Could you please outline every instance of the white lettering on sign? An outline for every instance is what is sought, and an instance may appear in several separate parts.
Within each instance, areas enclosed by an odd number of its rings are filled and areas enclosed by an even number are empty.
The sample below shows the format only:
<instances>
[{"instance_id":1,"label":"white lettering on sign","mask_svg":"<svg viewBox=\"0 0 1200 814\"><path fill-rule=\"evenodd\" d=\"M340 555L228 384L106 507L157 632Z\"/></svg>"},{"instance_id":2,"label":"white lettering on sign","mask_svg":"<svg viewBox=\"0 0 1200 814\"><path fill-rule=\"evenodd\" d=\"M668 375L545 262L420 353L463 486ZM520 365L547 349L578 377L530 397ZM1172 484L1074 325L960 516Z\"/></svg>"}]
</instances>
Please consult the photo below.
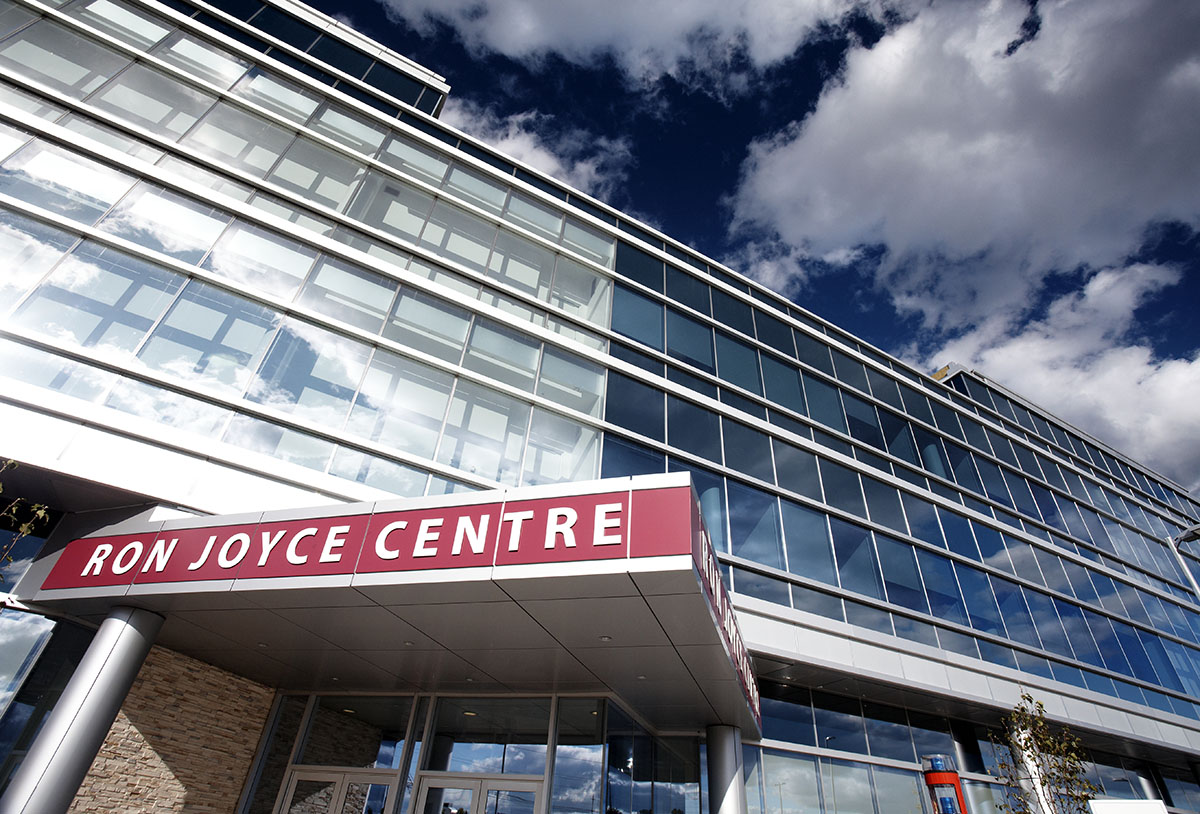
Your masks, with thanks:
<instances>
[{"instance_id":1,"label":"white lettering on sign","mask_svg":"<svg viewBox=\"0 0 1200 814\"><path fill-rule=\"evenodd\" d=\"M413 557L429 557L437 555L437 549L426 547L427 543L437 542L440 535L440 528L444 522L444 518L425 518L420 524L413 552Z\"/></svg>"},{"instance_id":2,"label":"white lettering on sign","mask_svg":"<svg viewBox=\"0 0 1200 814\"><path fill-rule=\"evenodd\" d=\"M155 572L162 572L170 558L178 542L178 538L173 538L168 545L165 539L159 537L153 545L140 573L148 573L152 567Z\"/></svg>"},{"instance_id":3,"label":"white lettering on sign","mask_svg":"<svg viewBox=\"0 0 1200 814\"><path fill-rule=\"evenodd\" d=\"M105 559L110 556L113 550L113 545L106 543L96 546L80 577L93 576L99 576L103 567Z\"/></svg>"},{"instance_id":4,"label":"white lettering on sign","mask_svg":"<svg viewBox=\"0 0 1200 814\"><path fill-rule=\"evenodd\" d=\"M480 517L478 528L472 525L470 516L465 515L459 518L456 530L452 551L452 555L459 555L462 550L462 543L466 540L473 554L480 554L484 553L489 515L485 514Z\"/></svg>"},{"instance_id":5,"label":"white lettering on sign","mask_svg":"<svg viewBox=\"0 0 1200 814\"><path fill-rule=\"evenodd\" d=\"M208 540L199 558L188 566L188 571L194 571L199 569L207 559L217 539L217 535L211 535Z\"/></svg>"},{"instance_id":6,"label":"white lettering on sign","mask_svg":"<svg viewBox=\"0 0 1200 814\"><path fill-rule=\"evenodd\" d=\"M555 547L556 538L561 534L565 547L574 548L576 544L573 528L578 519L577 511L568 507L549 509L547 519L544 549L551 549Z\"/></svg>"},{"instance_id":7,"label":"white lettering on sign","mask_svg":"<svg viewBox=\"0 0 1200 814\"><path fill-rule=\"evenodd\" d=\"M271 553L286 533L286 529L278 531L273 537L268 531L262 531L262 553L257 564L258 567L264 567Z\"/></svg>"},{"instance_id":8,"label":"white lettering on sign","mask_svg":"<svg viewBox=\"0 0 1200 814\"><path fill-rule=\"evenodd\" d=\"M377 556L383 560L393 560L399 558L400 554L400 550L387 547L387 538L392 532L407 529L408 521L400 520L388 524L382 529L377 536L375 544L375 551Z\"/></svg>"},{"instance_id":9,"label":"white lettering on sign","mask_svg":"<svg viewBox=\"0 0 1200 814\"><path fill-rule=\"evenodd\" d=\"M534 513L531 509L525 511L505 513L502 518L502 522L507 522L511 523L511 527L508 545L508 551L513 552L519 549L521 529L523 522L534 517Z\"/></svg>"},{"instance_id":10,"label":"white lettering on sign","mask_svg":"<svg viewBox=\"0 0 1200 814\"><path fill-rule=\"evenodd\" d=\"M303 565L307 563L308 559L308 555L299 555L297 548L300 541L306 538L314 536L318 533L318 529L314 527L310 527L301 530L296 533L289 542L286 551L286 558L289 563L295 565Z\"/></svg>"},{"instance_id":11,"label":"white lettering on sign","mask_svg":"<svg viewBox=\"0 0 1200 814\"><path fill-rule=\"evenodd\" d=\"M249 535L245 533L236 533L228 538L222 546L218 556L218 566L224 569L233 567L240 563L250 548L251 543ZM235 543L238 547L235 554L230 553Z\"/></svg>"},{"instance_id":12,"label":"white lettering on sign","mask_svg":"<svg viewBox=\"0 0 1200 814\"><path fill-rule=\"evenodd\" d=\"M137 564L144 550L144 546L142 542L135 540L124 546L113 561L112 568L114 574L123 574L129 571Z\"/></svg>"},{"instance_id":13,"label":"white lettering on sign","mask_svg":"<svg viewBox=\"0 0 1200 814\"><path fill-rule=\"evenodd\" d=\"M340 525L338 526L331 526L328 531L324 547L320 556L319 562L324 563L332 563L339 562L342 557L342 552L334 550L344 547L345 541L344 536L352 528L348 525Z\"/></svg>"},{"instance_id":14,"label":"white lettering on sign","mask_svg":"<svg viewBox=\"0 0 1200 814\"><path fill-rule=\"evenodd\" d=\"M607 529L617 529L620 525L620 517L610 517L610 515L621 511L624 506L620 503L610 503L608 504L597 504L595 511L595 517L593 541L593 546L616 545L621 544L622 539L620 534L609 535L604 533Z\"/></svg>"}]
</instances>

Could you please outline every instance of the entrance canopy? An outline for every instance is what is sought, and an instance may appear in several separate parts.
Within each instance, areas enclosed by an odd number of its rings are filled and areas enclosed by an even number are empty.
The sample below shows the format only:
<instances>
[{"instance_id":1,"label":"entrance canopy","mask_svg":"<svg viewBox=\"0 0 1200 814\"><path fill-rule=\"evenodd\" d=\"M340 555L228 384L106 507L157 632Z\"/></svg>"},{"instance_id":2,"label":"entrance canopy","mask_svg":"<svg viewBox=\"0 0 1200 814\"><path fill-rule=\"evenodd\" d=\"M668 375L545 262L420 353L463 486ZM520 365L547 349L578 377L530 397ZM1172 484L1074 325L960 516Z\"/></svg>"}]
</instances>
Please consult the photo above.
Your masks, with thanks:
<instances>
[{"instance_id":1,"label":"entrance canopy","mask_svg":"<svg viewBox=\"0 0 1200 814\"><path fill-rule=\"evenodd\" d=\"M166 616L159 643L273 687L290 690L377 692L613 692L654 727L691 730L712 724L729 724L759 732L758 690L687 472L429 498L111 526L70 542L35 571L46 576L30 601L45 610L99 620L118 604L148 609Z\"/></svg>"}]
</instances>

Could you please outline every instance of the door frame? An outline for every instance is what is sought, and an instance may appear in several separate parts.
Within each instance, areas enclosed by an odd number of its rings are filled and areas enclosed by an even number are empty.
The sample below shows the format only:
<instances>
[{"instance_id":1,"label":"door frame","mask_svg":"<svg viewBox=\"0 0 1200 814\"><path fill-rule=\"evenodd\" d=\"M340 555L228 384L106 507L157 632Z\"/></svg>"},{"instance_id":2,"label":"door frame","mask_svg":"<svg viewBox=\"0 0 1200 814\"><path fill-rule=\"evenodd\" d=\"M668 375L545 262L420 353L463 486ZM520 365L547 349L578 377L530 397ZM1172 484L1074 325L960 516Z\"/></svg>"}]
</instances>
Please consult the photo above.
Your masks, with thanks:
<instances>
[{"instance_id":1,"label":"door frame","mask_svg":"<svg viewBox=\"0 0 1200 814\"><path fill-rule=\"evenodd\" d=\"M440 772L422 772L417 775L415 783L416 787L412 800L411 814L421 814L424 810L429 790L437 788L471 788L473 792L472 804L470 814L487 814L481 806L485 804L488 792L494 790L534 792L533 814L539 814L545 782L543 778L529 775L477 774L446 773Z\"/></svg>"},{"instance_id":2,"label":"door frame","mask_svg":"<svg viewBox=\"0 0 1200 814\"><path fill-rule=\"evenodd\" d=\"M341 814L350 783L361 782L388 786L389 811L394 810L401 779L395 770L380 770L374 769L350 770L315 767L291 768L275 807L276 814L284 814L291 799L298 782L305 780L334 783L329 809L330 814Z\"/></svg>"}]
</instances>

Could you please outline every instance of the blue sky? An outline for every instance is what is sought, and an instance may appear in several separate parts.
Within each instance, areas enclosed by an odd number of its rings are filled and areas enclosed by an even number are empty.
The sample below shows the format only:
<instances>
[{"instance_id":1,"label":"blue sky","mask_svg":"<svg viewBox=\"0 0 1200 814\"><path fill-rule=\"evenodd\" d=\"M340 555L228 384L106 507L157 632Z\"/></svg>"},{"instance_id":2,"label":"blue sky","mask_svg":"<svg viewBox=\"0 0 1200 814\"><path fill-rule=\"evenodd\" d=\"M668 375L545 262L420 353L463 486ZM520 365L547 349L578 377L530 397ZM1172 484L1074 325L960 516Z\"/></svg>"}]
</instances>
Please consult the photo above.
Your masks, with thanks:
<instances>
[{"instance_id":1,"label":"blue sky","mask_svg":"<svg viewBox=\"0 0 1200 814\"><path fill-rule=\"evenodd\" d=\"M443 119L579 187L779 290L809 309L927 371L952 360L973 367L1191 488L1200 485L1200 26L1200 4L1170 0L999 0L976 2L694 0L672 4L615 0L599 4L551 0L322 0L315 4L446 77L453 89Z\"/></svg>"}]
</instances>

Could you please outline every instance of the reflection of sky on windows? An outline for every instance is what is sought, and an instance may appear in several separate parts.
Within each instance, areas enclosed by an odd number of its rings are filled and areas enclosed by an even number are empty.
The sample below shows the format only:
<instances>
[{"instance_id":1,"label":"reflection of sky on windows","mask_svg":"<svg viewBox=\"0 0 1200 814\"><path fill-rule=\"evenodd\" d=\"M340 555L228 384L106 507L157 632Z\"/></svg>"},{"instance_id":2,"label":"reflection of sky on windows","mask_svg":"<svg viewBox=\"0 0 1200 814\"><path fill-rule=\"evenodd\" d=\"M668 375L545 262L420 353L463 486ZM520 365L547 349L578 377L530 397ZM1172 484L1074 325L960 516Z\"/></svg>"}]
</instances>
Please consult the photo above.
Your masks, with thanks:
<instances>
[{"instance_id":1,"label":"reflection of sky on windows","mask_svg":"<svg viewBox=\"0 0 1200 814\"><path fill-rule=\"evenodd\" d=\"M542 774L545 766L546 746L542 744L527 744L456 743L449 759L448 771L518 774Z\"/></svg>"}]
</instances>

